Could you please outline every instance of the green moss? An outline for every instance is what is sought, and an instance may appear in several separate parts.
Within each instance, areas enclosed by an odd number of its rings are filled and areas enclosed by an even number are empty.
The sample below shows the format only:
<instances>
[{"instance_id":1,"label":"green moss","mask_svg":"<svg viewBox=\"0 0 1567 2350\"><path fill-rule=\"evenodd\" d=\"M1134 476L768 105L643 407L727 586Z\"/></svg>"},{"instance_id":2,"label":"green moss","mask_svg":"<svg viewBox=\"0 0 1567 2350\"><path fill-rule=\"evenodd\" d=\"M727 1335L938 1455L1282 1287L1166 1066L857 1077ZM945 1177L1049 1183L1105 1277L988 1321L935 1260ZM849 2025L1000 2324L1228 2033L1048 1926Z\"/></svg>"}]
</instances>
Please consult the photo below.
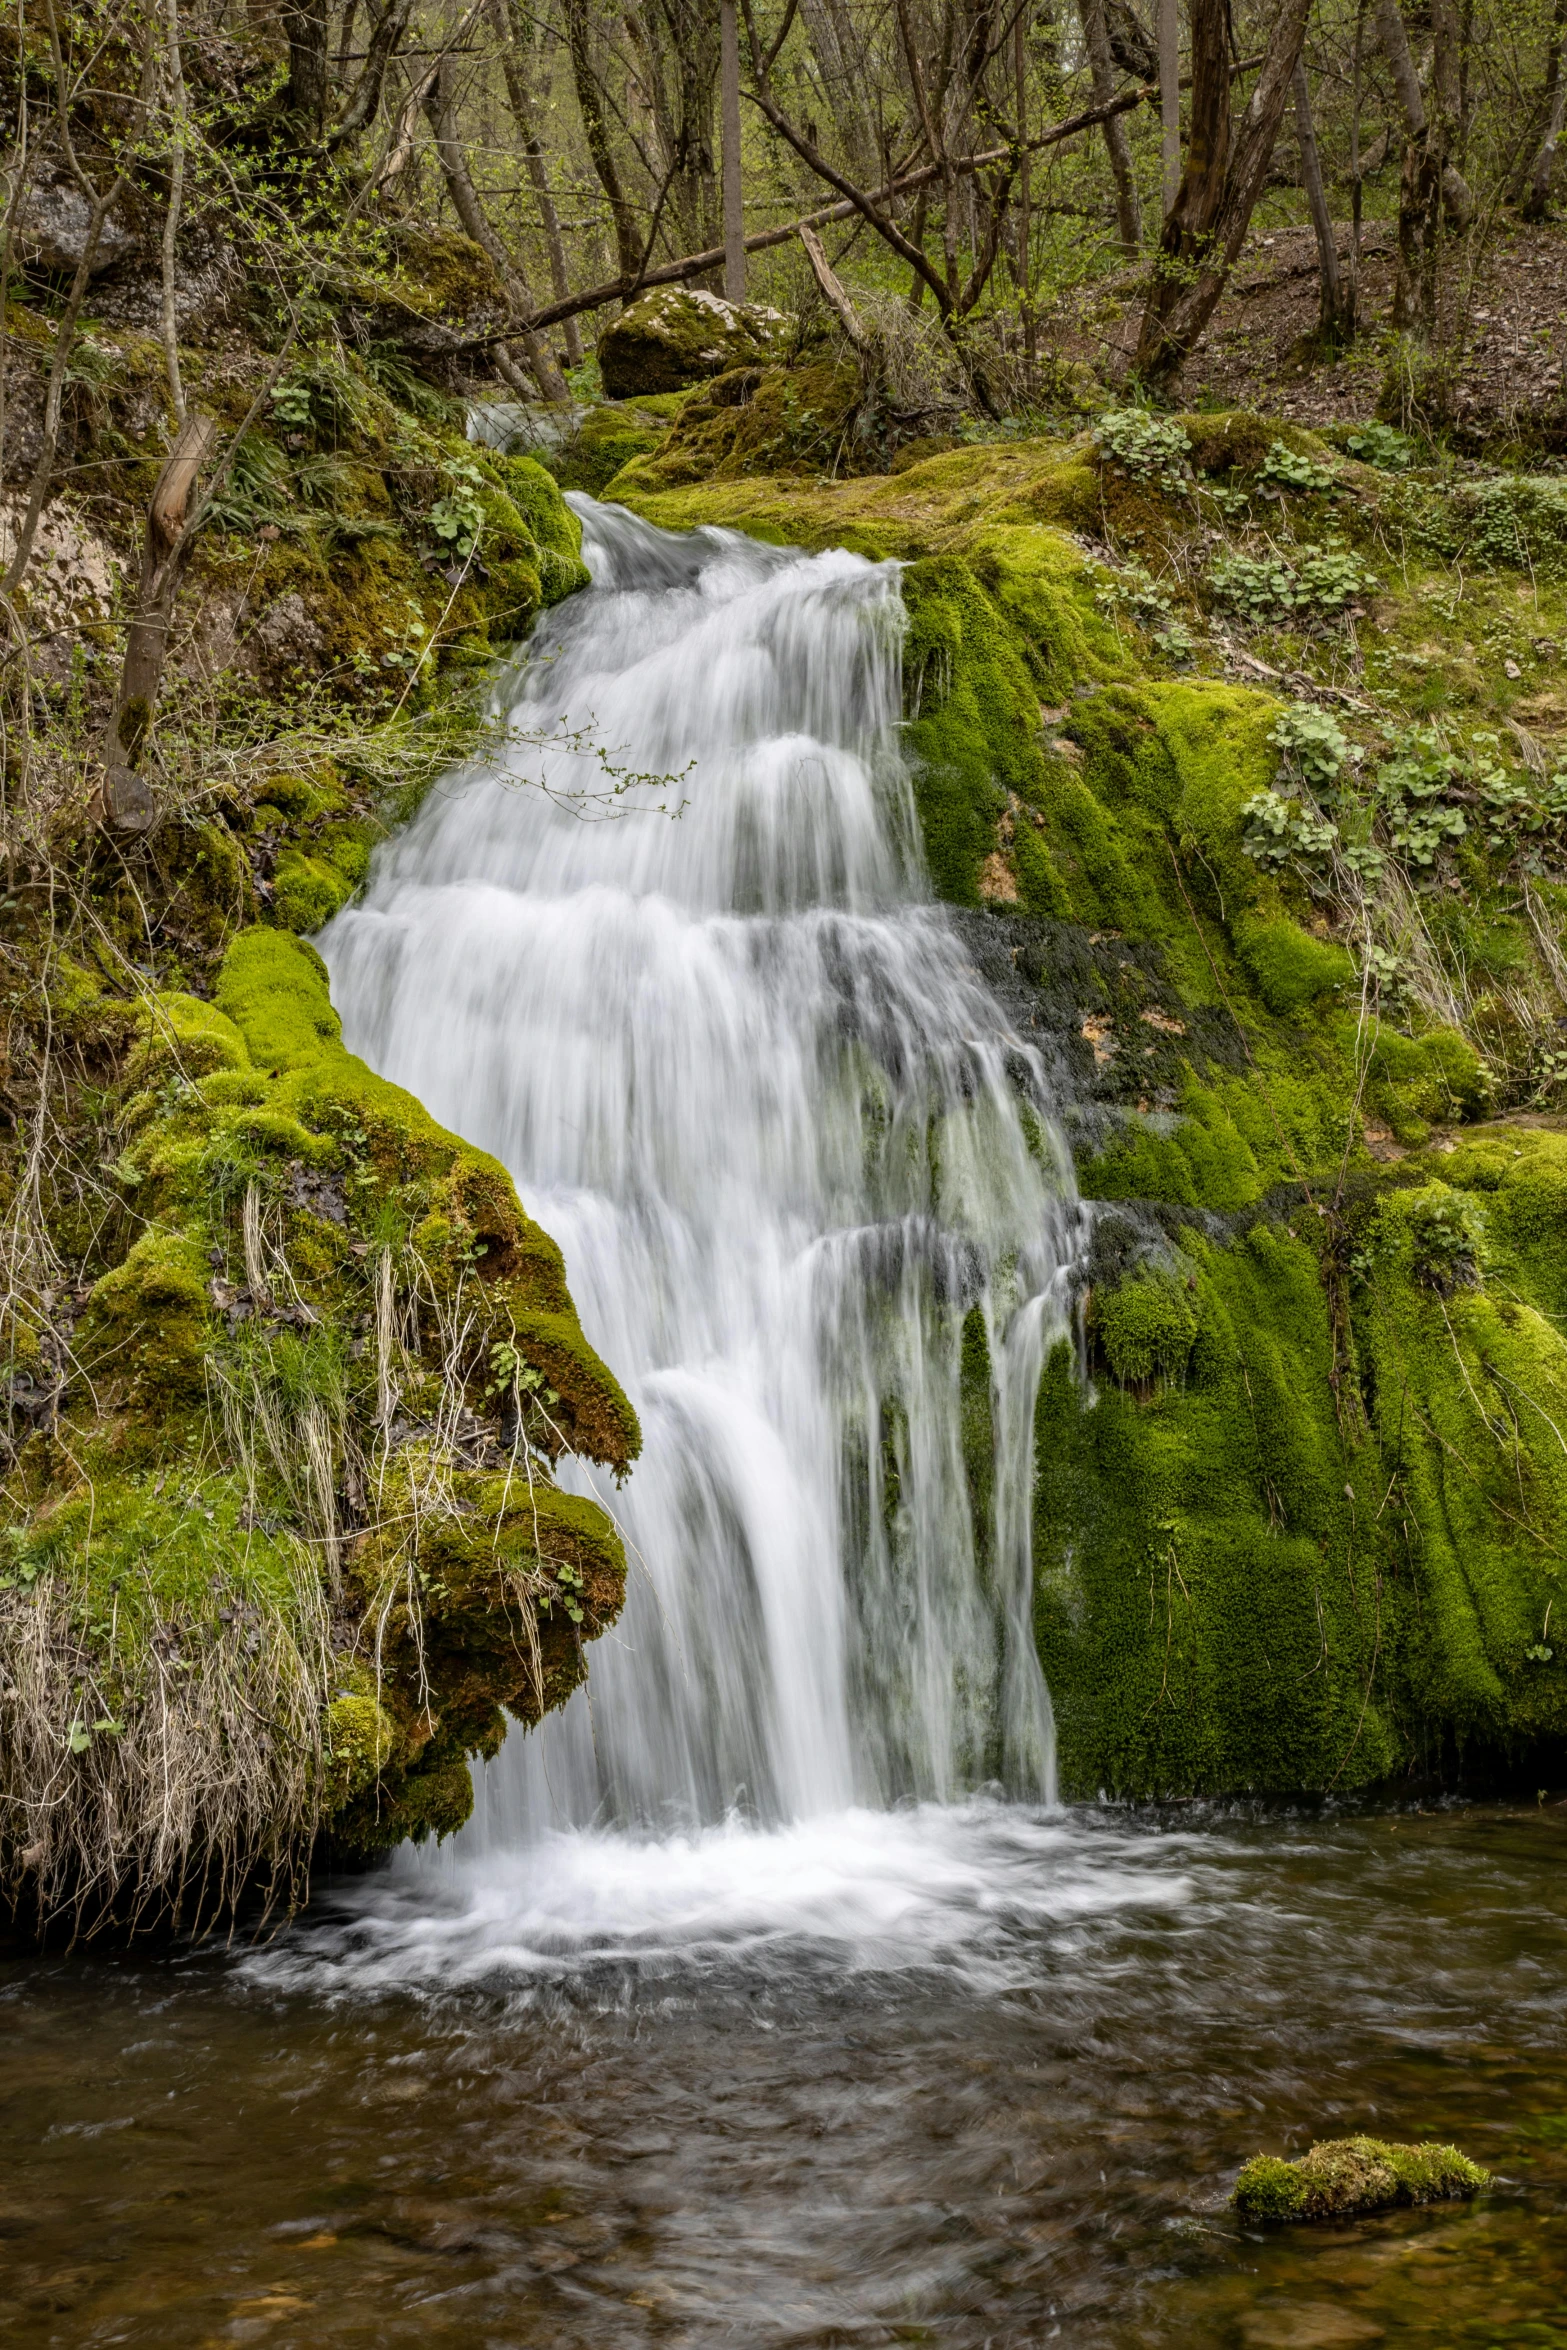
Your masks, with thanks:
<instances>
[{"instance_id":1,"label":"green moss","mask_svg":"<svg viewBox=\"0 0 1567 2350\"><path fill-rule=\"evenodd\" d=\"M1489 2183L1489 2174L1448 2144L1405 2145L1361 2136L1315 2143L1305 2156L1292 2163L1261 2155L1242 2167L1231 2199L1244 2217L1268 2222L1345 2217L1394 2207L1467 2197Z\"/></svg>"},{"instance_id":2,"label":"green moss","mask_svg":"<svg viewBox=\"0 0 1567 2350\"><path fill-rule=\"evenodd\" d=\"M1238 953L1268 1011L1281 1015L1299 1012L1317 999L1343 988L1353 976L1353 963L1344 948L1312 937L1288 916L1241 917L1233 928Z\"/></svg>"},{"instance_id":3,"label":"green moss","mask_svg":"<svg viewBox=\"0 0 1567 2350\"><path fill-rule=\"evenodd\" d=\"M156 1412L202 1401L210 1330L206 1267L198 1242L182 1233L152 1228L138 1237L120 1266L96 1283L81 1332L80 1352L88 1371L129 1389L141 1410Z\"/></svg>"},{"instance_id":4,"label":"green moss","mask_svg":"<svg viewBox=\"0 0 1567 2350\"><path fill-rule=\"evenodd\" d=\"M1197 1337L1198 1319L1187 1283L1166 1274L1150 1270L1107 1294L1096 1294L1093 1307L1095 1331L1111 1372L1124 1386L1144 1387L1156 1379L1179 1378L1184 1371Z\"/></svg>"}]
</instances>

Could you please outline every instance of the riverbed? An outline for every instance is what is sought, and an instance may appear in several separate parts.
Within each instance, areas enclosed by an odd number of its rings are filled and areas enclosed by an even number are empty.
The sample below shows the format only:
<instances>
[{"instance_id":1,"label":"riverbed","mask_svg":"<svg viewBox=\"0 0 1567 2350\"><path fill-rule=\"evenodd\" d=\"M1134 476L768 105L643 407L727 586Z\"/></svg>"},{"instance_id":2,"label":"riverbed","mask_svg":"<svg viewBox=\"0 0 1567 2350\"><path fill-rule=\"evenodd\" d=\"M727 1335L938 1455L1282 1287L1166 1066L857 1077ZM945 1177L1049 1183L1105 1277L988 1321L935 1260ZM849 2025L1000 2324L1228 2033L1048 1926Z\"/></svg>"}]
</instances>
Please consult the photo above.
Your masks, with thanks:
<instances>
[{"instance_id":1,"label":"riverbed","mask_svg":"<svg viewBox=\"0 0 1567 2350\"><path fill-rule=\"evenodd\" d=\"M510 1869L432 1856L334 1890L271 1940L145 1956L11 1959L1 1970L0 2265L16 2350L263 2343L271 2350L481 2344L571 2350L638 2344L972 2346L1213 2344L1225 2350L1567 2344L1567 1806L1549 1801L1299 1815L1192 1809L1139 1815L979 1804L652 1840L566 1835ZM1225 2200L1242 2159L1357 2130L1452 2139L1497 2175L1477 2203L1268 2235L1238 2225Z\"/></svg>"}]
</instances>

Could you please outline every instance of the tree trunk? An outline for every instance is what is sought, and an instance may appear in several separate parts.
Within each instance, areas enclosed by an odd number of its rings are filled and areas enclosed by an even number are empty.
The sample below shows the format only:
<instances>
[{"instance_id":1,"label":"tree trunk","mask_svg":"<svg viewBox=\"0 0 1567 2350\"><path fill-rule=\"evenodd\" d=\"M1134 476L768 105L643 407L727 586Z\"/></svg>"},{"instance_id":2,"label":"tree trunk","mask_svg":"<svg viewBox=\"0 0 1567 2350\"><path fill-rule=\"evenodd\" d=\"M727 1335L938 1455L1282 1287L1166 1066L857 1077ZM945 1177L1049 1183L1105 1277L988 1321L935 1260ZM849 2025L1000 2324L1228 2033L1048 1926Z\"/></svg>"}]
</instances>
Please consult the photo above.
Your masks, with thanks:
<instances>
[{"instance_id":1,"label":"tree trunk","mask_svg":"<svg viewBox=\"0 0 1567 2350\"><path fill-rule=\"evenodd\" d=\"M1433 76L1438 103L1432 111L1448 118L1447 141L1443 143L1439 195L1450 223L1456 230L1468 227L1475 210L1473 194L1446 150L1456 123L1456 51L1450 19L1440 0L1432 11L1436 58ZM1377 36L1389 63L1410 143L1429 138L1428 113L1397 0L1376 0ZM1444 104L1441 91L1448 80L1454 84Z\"/></svg>"},{"instance_id":2,"label":"tree trunk","mask_svg":"<svg viewBox=\"0 0 1567 2350\"><path fill-rule=\"evenodd\" d=\"M148 830L157 812L151 793L137 769L151 735L179 587L194 541L185 526L196 481L219 433L216 419L197 411L187 419L160 474L150 502L141 570L115 707L102 747L103 779L97 795L98 820L124 831Z\"/></svg>"},{"instance_id":3,"label":"tree trunk","mask_svg":"<svg viewBox=\"0 0 1567 2350\"><path fill-rule=\"evenodd\" d=\"M1311 0L1281 0L1251 98L1232 139L1229 103L1228 7L1225 0L1194 0L1191 13L1192 83L1187 162L1176 202L1167 220L1141 326L1133 371L1149 383L1165 383L1177 372L1205 328L1238 255L1267 172L1304 39Z\"/></svg>"},{"instance_id":4,"label":"tree trunk","mask_svg":"<svg viewBox=\"0 0 1567 2350\"><path fill-rule=\"evenodd\" d=\"M523 145L525 166L537 200L549 261L552 291L557 302L569 299L570 281L558 211L553 198L543 148L537 133L533 104L525 66L527 27L520 0L497 0L498 27L503 38L502 61L510 108ZM576 367L583 359L580 323L574 316L563 323L568 363Z\"/></svg>"},{"instance_id":5,"label":"tree trunk","mask_svg":"<svg viewBox=\"0 0 1567 2350\"><path fill-rule=\"evenodd\" d=\"M1119 114L1104 121L1103 130L1115 188L1118 232L1123 252L1130 256L1139 251L1141 240L1140 212L1125 117ZM1115 76L1105 17L1104 0L1078 0L1096 102L1103 105L1113 96Z\"/></svg>"},{"instance_id":6,"label":"tree trunk","mask_svg":"<svg viewBox=\"0 0 1567 2350\"><path fill-rule=\"evenodd\" d=\"M178 351L176 292L177 241L182 205L187 134L186 95L182 67L178 0L167 0L165 22L164 94L170 120L170 184L161 241L160 325L171 404L177 425L185 425L186 405Z\"/></svg>"},{"instance_id":7,"label":"tree trunk","mask_svg":"<svg viewBox=\"0 0 1567 2350\"><path fill-rule=\"evenodd\" d=\"M526 313L538 305L521 269L488 220L471 179L464 148L453 127L454 90L450 57L442 59L425 101L447 187L465 233L486 252L514 309ZM554 354L544 336L524 329L516 338L543 400L553 404L567 404L571 394Z\"/></svg>"},{"instance_id":8,"label":"tree trunk","mask_svg":"<svg viewBox=\"0 0 1567 2350\"><path fill-rule=\"evenodd\" d=\"M286 112L297 121L309 144L319 143L325 128L328 100L328 0L285 0L281 11L288 47L289 71L285 99Z\"/></svg>"},{"instance_id":9,"label":"tree trunk","mask_svg":"<svg viewBox=\"0 0 1567 2350\"><path fill-rule=\"evenodd\" d=\"M588 0L562 0L575 88L589 154L609 207L621 277L628 286L636 280L643 263L643 244L635 213L622 187L604 113L602 92L593 61Z\"/></svg>"},{"instance_id":10,"label":"tree trunk","mask_svg":"<svg viewBox=\"0 0 1567 2350\"><path fill-rule=\"evenodd\" d=\"M1157 0L1157 24L1161 113L1162 197L1165 219L1173 212L1180 190L1179 0ZM1195 9L1192 14L1194 70L1197 40Z\"/></svg>"},{"instance_id":11,"label":"tree trunk","mask_svg":"<svg viewBox=\"0 0 1567 2350\"><path fill-rule=\"evenodd\" d=\"M1349 288L1340 267L1312 114L1304 59L1296 62L1293 89L1304 182L1319 254L1320 285L1319 332L1325 344L1337 345L1353 337L1355 322Z\"/></svg>"},{"instance_id":12,"label":"tree trunk","mask_svg":"<svg viewBox=\"0 0 1567 2350\"><path fill-rule=\"evenodd\" d=\"M1567 112L1567 76L1563 70L1563 50L1567 43L1567 0L1555 0L1545 85L1546 123L1523 200L1523 218L1533 222L1545 218L1556 152Z\"/></svg>"},{"instance_id":13,"label":"tree trunk","mask_svg":"<svg viewBox=\"0 0 1567 2350\"><path fill-rule=\"evenodd\" d=\"M720 0L721 22L721 109L723 220L725 255L725 293L732 302L743 302L746 297L746 271L741 142L740 65L736 0Z\"/></svg>"}]
</instances>

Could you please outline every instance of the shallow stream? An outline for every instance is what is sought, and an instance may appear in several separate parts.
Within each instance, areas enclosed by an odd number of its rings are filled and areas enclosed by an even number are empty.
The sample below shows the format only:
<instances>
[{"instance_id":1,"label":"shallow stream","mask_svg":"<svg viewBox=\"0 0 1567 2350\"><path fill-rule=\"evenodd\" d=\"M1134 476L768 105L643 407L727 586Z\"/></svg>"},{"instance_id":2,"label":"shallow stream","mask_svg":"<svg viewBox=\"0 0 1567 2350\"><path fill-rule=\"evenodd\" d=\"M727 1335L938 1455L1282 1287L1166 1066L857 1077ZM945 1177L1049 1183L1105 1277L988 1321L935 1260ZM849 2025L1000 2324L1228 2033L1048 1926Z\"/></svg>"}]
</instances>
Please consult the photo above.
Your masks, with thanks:
<instances>
[{"instance_id":1,"label":"shallow stream","mask_svg":"<svg viewBox=\"0 0 1567 2350\"><path fill-rule=\"evenodd\" d=\"M526 1205L561 1242L586 1332L629 1385L647 1445L614 1508L633 1564L625 1616L593 1649L589 1690L482 1774L473 1824L448 1848L333 1887L273 1941L171 1955L0 1961L0 2300L19 2350L124 2344L559 2346L1197 2344L1300 2350L1365 2343L1567 2345L1567 1808L1549 1803L1306 1814L1059 1807L1051 1710L1029 1633L1031 1409L1045 1347L1073 1334L1071 1273L1087 1231L1043 1068L1010 1031L924 887L899 733L901 616L896 568L703 533L682 541L581 501L594 587L554 613L505 691L517 733L504 767L441 787L323 941L350 1044L512 1168ZM1243 2158L1357 2130L1453 2138L1500 2177L1476 2206L1262 2238L1237 2227L1224 2198Z\"/></svg>"}]
</instances>

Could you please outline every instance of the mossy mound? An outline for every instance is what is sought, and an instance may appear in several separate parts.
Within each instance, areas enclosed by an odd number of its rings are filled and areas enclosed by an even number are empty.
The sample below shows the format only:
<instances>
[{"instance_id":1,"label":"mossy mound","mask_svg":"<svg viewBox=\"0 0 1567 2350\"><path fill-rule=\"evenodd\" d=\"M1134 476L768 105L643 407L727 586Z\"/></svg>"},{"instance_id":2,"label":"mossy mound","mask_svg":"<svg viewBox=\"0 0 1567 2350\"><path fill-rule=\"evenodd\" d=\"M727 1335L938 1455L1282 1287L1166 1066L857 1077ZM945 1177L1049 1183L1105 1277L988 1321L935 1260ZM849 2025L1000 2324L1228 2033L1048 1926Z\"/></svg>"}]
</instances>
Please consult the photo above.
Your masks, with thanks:
<instances>
[{"instance_id":1,"label":"mossy mound","mask_svg":"<svg viewBox=\"0 0 1567 2350\"><path fill-rule=\"evenodd\" d=\"M603 330L598 343L599 373L608 398L620 400L673 392L739 366L760 364L770 353L782 318L762 305L732 303L704 288L673 286L653 289L633 302Z\"/></svg>"},{"instance_id":2,"label":"mossy mound","mask_svg":"<svg viewBox=\"0 0 1567 2350\"><path fill-rule=\"evenodd\" d=\"M625 1560L604 1512L553 1487L552 1465L569 1449L625 1473L640 1444L634 1413L578 1325L557 1247L525 1214L500 1163L464 1144L344 1048L319 955L287 930L250 927L227 948L211 1001L175 991L144 999L125 1044L118 1217L98 1242L116 1261L74 1300L65 1372L34 1345L31 1424L3 1486L10 1533L0 1566L2 1889L12 1905L46 1918L74 1899L93 1924L172 1904L230 1899L257 1869L287 1889L316 1841L357 1852L460 1825L472 1800L466 1759L496 1751L507 1711L534 1722L584 1677L584 1645L619 1613ZM173 1819L155 1767L160 1753L180 1779Z\"/></svg>"},{"instance_id":3,"label":"mossy mound","mask_svg":"<svg viewBox=\"0 0 1567 2350\"><path fill-rule=\"evenodd\" d=\"M1231 2201L1244 2218L1274 2222L1351 2217L1397 2207L1470 2197L1489 2182L1489 2174L1449 2145L1431 2142L1410 2146L1359 2136L1315 2143L1304 2157L1291 2161L1259 2155L1241 2169Z\"/></svg>"}]
</instances>

